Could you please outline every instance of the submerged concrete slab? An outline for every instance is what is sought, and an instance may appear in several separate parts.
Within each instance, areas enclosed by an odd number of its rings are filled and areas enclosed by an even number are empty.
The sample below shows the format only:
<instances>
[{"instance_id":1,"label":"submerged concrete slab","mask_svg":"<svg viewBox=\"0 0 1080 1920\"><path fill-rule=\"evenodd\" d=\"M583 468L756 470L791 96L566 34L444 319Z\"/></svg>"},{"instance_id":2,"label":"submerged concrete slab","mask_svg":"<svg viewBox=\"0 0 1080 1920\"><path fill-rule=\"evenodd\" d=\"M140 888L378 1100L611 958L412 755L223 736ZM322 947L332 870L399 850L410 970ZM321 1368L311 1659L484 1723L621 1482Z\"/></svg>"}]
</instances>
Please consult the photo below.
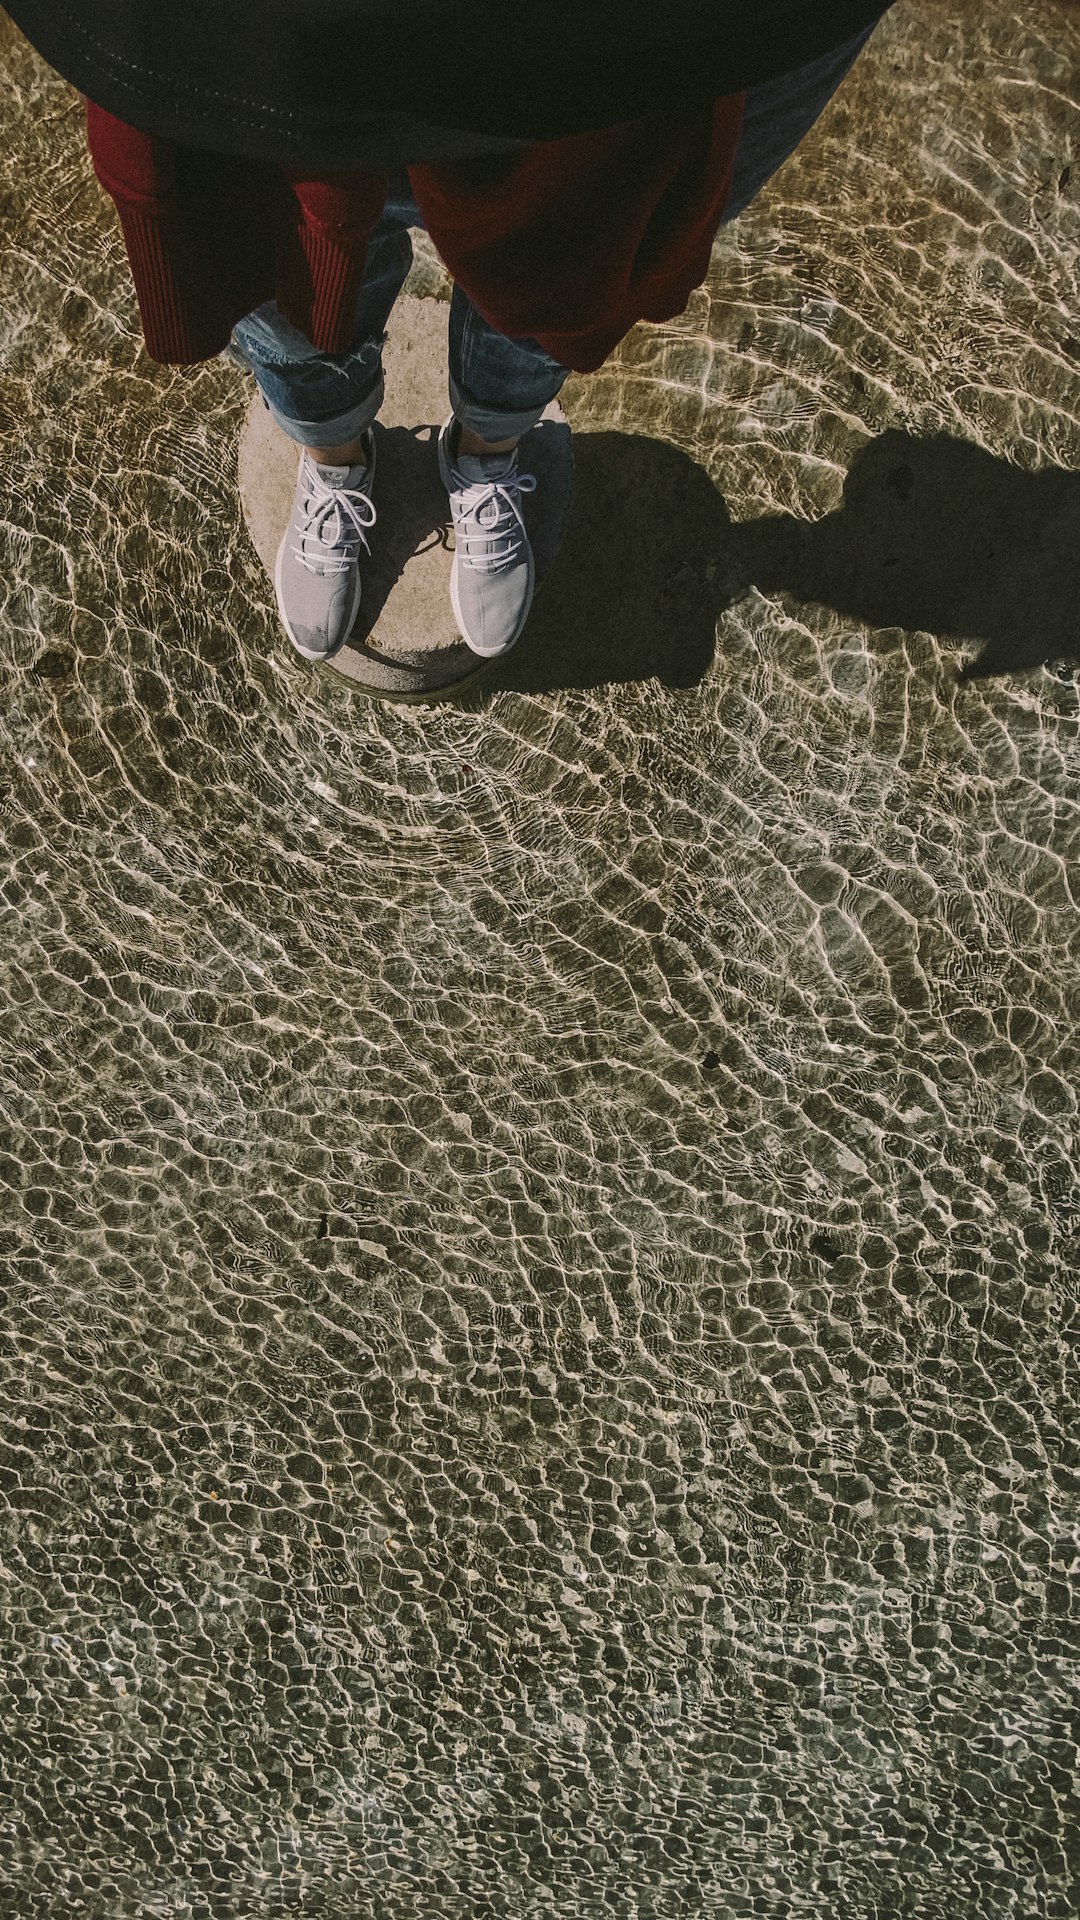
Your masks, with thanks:
<instances>
[{"instance_id":1,"label":"submerged concrete slab","mask_svg":"<svg viewBox=\"0 0 1080 1920\"><path fill-rule=\"evenodd\" d=\"M450 575L456 546L448 500L438 472L436 442L449 409L446 366L447 307L442 301L402 295L392 311L384 357L387 396L375 429L377 442L374 499L378 517L364 565L361 607L351 639L328 664L368 692L397 699L438 697L475 682L493 663L479 660L460 636L450 602ZM279 428L256 392L239 448L239 489L248 530L272 583L277 552L291 512L298 462L298 448ZM571 497L573 469L570 428L557 400L520 444L519 472L536 476L536 491L522 494L522 510L535 558L537 591L550 571L561 540Z\"/></svg>"}]
</instances>

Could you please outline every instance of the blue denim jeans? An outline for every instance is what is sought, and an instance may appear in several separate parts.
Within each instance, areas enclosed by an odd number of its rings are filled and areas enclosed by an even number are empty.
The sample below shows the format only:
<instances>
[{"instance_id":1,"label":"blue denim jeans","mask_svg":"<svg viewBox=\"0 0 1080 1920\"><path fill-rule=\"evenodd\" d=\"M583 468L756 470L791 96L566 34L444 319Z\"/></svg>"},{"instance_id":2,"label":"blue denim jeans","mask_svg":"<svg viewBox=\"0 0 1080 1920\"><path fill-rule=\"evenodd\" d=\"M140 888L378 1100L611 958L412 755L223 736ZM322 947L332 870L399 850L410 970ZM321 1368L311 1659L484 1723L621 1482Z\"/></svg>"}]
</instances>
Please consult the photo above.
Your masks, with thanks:
<instances>
[{"instance_id":1,"label":"blue denim jeans","mask_svg":"<svg viewBox=\"0 0 1080 1920\"><path fill-rule=\"evenodd\" d=\"M375 420L384 398L382 352L389 315L414 258L409 228L424 226L404 169L393 175L383 213L370 239L364 281L358 296L353 344L344 354L324 354L284 318L272 300L239 321L232 335L231 355L250 368L277 423L287 435L303 445L327 447L355 439ZM571 371L547 355L535 339L500 335L478 312L459 285L454 284L450 308L448 350L450 407L464 425L486 441L518 437L535 425ZM748 90L732 185L723 224L737 218L803 139L831 99L877 23L814 62Z\"/></svg>"}]
</instances>

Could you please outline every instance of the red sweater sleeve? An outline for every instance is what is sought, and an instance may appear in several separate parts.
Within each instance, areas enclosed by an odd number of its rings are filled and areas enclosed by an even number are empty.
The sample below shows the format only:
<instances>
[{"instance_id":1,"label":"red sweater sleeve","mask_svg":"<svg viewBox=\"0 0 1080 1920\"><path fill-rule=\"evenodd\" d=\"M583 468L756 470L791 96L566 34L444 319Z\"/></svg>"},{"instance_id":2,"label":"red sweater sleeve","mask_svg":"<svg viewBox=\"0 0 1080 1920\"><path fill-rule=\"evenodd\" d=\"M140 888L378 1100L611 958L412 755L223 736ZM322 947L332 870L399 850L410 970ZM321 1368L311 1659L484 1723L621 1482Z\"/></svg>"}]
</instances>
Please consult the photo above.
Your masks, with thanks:
<instances>
[{"instance_id":1,"label":"red sweater sleeve","mask_svg":"<svg viewBox=\"0 0 1080 1920\"><path fill-rule=\"evenodd\" d=\"M388 175L362 169L309 179L265 162L208 153L144 134L87 101L87 142L97 177L116 205L135 286L147 351L159 361L192 365L223 350L236 322L254 308L275 297L283 313L324 352L343 352L351 342L356 298L366 262L368 236L384 205Z\"/></svg>"},{"instance_id":2,"label":"red sweater sleeve","mask_svg":"<svg viewBox=\"0 0 1080 1920\"><path fill-rule=\"evenodd\" d=\"M637 321L674 318L707 275L711 248L730 189L745 97L739 94L593 133L535 144L518 154L408 168L413 189L434 246L451 273L490 324L504 334L533 337L559 362L584 373L596 369ZM336 354L350 346L369 236L384 203L389 176L373 169L305 177L264 161L217 155L145 135L88 102L88 139L95 171L117 206L134 280L148 353L157 360L189 364L221 352L238 320L268 299L322 351Z\"/></svg>"}]
</instances>

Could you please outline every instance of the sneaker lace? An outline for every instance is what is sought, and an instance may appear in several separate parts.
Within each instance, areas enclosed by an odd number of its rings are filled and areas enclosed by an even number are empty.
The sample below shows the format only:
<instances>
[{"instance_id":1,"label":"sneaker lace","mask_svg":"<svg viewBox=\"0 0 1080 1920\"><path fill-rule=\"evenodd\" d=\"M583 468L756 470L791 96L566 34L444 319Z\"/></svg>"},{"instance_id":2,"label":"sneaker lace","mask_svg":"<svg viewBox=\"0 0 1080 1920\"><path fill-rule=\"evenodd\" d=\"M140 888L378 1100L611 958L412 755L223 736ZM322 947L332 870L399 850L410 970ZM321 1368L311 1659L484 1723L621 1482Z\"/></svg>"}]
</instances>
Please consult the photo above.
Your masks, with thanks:
<instances>
[{"instance_id":1,"label":"sneaker lace","mask_svg":"<svg viewBox=\"0 0 1080 1920\"><path fill-rule=\"evenodd\" d=\"M533 474L511 474L500 480L465 482L454 492L455 532L461 558L478 572L496 572L516 557L517 541L513 526L515 518L524 536L525 528L517 497L518 493L534 491L538 482ZM499 548L494 544L502 533L507 534L507 546Z\"/></svg>"},{"instance_id":2,"label":"sneaker lace","mask_svg":"<svg viewBox=\"0 0 1080 1920\"><path fill-rule=\"evenodd\" d=\"M297 512L296 528L300 542L291 549L303 566L315 574L345 572L354 562L359 541L371 553L365 531L375 524L377 512L369 496L361 490L328 484L309 461L307 494ZM308 540L318 542L319 551L311 557L305 549Z\"/></svg>"}]
</instances>

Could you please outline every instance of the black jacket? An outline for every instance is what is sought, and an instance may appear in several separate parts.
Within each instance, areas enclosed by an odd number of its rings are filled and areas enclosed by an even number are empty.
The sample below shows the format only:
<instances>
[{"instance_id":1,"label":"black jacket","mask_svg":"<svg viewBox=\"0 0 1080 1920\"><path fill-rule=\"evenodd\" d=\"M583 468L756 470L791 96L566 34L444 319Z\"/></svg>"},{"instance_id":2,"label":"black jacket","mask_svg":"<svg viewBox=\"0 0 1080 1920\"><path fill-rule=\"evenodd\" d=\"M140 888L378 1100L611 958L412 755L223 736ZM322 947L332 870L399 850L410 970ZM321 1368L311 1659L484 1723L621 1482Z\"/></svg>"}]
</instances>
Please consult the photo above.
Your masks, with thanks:
<instances>
[{"instance_id":1,"label":"black jacket","mask_svg":"<svg viewBox=\"0 0 1080 1920\"><path fill-rule=\"evenodd\" d=\"M891 0L5 0L8 13L45 60L87 97L138 129L195 147L320 170L442 161L608 127L629 119L732 92L790 70L840 44L884 11Z\"/></svg>"}]
</instances>

